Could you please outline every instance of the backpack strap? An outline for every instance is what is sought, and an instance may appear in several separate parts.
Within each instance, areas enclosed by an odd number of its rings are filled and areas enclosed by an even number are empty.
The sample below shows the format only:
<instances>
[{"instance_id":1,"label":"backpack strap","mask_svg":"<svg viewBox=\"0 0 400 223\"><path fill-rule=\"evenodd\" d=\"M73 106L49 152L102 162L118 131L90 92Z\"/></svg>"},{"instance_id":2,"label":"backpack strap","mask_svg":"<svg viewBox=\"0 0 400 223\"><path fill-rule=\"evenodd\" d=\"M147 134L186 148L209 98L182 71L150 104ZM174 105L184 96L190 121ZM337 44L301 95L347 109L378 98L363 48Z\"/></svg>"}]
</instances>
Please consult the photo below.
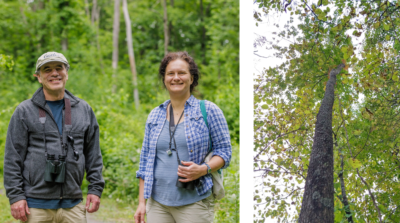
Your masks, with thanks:
<instances>
[{"instance_id":1,"label":"backpack strap","mask_svg":"<svg viewBox=\"0 0 400 223\"><path fill-rule=\"evenodd\" d=\"M204 120L206 125L209 130L209 150L206 156L212 151L212 145L211 134L207 120L207 114L205 104L205 100L200 100L200 107L203 117ZM222 171L220 168L217 172L220 174L222 173ZM205 158L204 158L202 162L203 164Z\"/></svg>"},{"instance_id":2,"label":"backpack strap","mask_svg":"<svg viewBox=\"0 0 400 223\"><path fill-rule=\"evenodd\" d=\"M208 129L209 129L209 127L207 119L207 114L205 104L205 100L200 100L200 107L203 117L205 123ZM210 129L209 132L209 152L212 151L212 143Z\"/></svg>"}]
</instances>

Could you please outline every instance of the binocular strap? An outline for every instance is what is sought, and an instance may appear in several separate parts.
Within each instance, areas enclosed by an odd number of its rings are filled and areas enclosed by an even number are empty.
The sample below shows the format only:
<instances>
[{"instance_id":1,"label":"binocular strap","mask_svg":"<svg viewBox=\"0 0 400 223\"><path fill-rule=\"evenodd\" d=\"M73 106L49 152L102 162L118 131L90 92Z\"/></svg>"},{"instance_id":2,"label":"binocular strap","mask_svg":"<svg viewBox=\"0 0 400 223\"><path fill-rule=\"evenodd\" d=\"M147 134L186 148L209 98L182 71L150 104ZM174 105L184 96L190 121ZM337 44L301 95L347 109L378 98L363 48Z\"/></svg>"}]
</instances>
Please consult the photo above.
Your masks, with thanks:
<instances>
[{"instance_id":1,"label":"binocular strap","mask_svg":"<svg viewBox=\"0 0 400 223\"><path fill-rule=\"evenodd\" d=\"M72 128L71 113L71 106L70 99L68 98L64 98L65 113L64 120L65 129L69 132ZM45 152L45 156L47 157L46 135L45 132L46 112L46 111L39 107L39 120L43 127L43 137ZM63 144L64 146L63 138L61 137L62 150L64 148ZM78 152L74 150L74 154L76 154ZM79 156L78 154L78 158L79 160Z\"/></svg>"},{"instance_id":2,"label":"binocular strap","mask_svg":"<svg viewBox=\"0 0 400 223\"><path fill-rule=\"evenodd\" d=\"M176 145L176 142L174 136L175 132L184 113L184 110L182 113L178 121L176 127L175 125L173 111L172 102L170 105L170 120L169 129L170 137L169 150L171 150L172 140L173 138L174 146L175 150L177 154L177 159L178 165L182 165L181 164L178 152ZM172 129L172 134L171 132Z\"/></svg>"}]
</instances>

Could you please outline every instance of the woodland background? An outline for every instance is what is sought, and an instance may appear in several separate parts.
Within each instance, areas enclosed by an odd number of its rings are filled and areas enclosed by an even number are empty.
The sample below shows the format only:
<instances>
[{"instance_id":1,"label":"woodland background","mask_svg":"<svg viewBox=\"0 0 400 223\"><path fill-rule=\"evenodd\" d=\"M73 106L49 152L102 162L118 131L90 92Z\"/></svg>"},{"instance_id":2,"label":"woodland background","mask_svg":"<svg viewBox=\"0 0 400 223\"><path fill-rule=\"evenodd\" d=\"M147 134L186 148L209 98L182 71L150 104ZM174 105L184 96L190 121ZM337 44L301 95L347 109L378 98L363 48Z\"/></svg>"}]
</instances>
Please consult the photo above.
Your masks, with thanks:
<instances>
[{"instance_id":1,"label":"woodland background","mask_svg":"<svg viewBox=\"0 0 400 223\"><path fill-rule=\"evenodd\" d=\"M152 109L168 99L168 95L157 75L160 62L166 52L184 50L194 57L202 74L199 85L194 94L197 98L213 101L223 110L229 126L233 148L232 165L224 171L227 196L216 205L215 222L239 222L239 34L239 2L235 0L201 0L197 1L169 0L127 0L127 9L130 19L131 38L127 35L126 16L123 12L123 0L120 1L118 21L113 25L115 12L114 1L108 0L0 0L0 211L0 222L13 222L9 211L9 206L2 183L4 148L8 123L15 108L21 101L29 99L40 85L33 76L36 60L42 54L48 51L62 52L70 62L69 79L66 88L77 96L87 101L93 108L100 126L100 140L104 163L104 176L106 184L98 217L111 222L132 222L138 195L138 181L135 176L138 165L146 118ZM113 31L119 35L113 45ZM128 59L133 58L129 51L134 52L134 64ZM135 89L140 100L134 100ZM87 182L81 187L87 192ZM115 31L118 24L120 31Z\"/></svg>"}]
</instances>

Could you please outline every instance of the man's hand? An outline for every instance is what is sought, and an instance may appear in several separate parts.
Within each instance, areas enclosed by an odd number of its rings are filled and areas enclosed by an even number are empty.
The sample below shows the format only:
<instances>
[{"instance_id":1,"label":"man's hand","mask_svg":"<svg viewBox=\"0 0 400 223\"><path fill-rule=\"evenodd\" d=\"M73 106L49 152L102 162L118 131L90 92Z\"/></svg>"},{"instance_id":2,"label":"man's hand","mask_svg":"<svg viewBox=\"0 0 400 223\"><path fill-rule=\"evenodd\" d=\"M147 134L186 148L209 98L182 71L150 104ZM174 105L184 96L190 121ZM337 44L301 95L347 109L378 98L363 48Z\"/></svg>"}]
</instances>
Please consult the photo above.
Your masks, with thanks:
<instances>
[{"instance_id":1,"label":"man's hand","mask_svg":"<svg viewBox=\"0 0 400 223\"><path fill-rule=\"evenodd\" d=\"M139 204L134 216L135 222L136 223L145 223L146 206L145 203L139 203Z\"/></svg>"},{"instance_id":2,"label":"man's hand","mask_svg":"<svg viewBox=\"0 0 400 223\"><path fill-rule=\"evenodd\" d=\"M26 213L29 214L30 214L28 206L26 200L21 200L16 202L11 205L11 213L12 215L16 220L27 221L27 218Z\"/></svg>"},{"instance_id":3,"label":"man's hand","mask_svg":"<svg viewBox=\"0 0 400 223\"><path fill-rule=\"evenodd\" d=\"M178 176L186 178L187 179L179 179L179 181L184 182L189 182L198 179L198 178L207 174L207 166L203 165L199 165L193 162L189 161L190 162L181 161L184 166L179 166L178 169Z\"/></svg>"},{"instance_id":4,"label":"man's hand","mask_svg":"<svg viewBox=\"0 0 400 223\"><path fill-rule=\"evenodd\" d=\"M99 197L96 195L92 194L88 194L87 196L86 203L86 209L88 213L92 213L96 212L99 208L100 204L100 197ZM90 204L90 203L92 203L91 207Z\"/></svg>"}]
</instances>

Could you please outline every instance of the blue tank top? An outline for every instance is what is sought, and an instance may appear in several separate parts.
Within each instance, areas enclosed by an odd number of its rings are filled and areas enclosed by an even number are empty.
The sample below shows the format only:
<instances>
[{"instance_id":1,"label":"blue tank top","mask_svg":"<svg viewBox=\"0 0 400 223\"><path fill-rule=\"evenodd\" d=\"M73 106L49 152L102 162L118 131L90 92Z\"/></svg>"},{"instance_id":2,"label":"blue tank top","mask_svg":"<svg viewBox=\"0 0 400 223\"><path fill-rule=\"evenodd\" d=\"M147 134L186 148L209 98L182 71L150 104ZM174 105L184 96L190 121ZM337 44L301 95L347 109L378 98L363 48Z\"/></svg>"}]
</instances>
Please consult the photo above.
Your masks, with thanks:
<instances>
[{"instance_id":1,"label":"blue tank top","mask_svg":"<svg viewBox=\"0 0 400 223\"><path fill-rule=\"evenodd\" d=\"M168 150L170 141L169 128L169 121L166 120L157 142L156 149L156 155L154 171L154 179L151 196L156 201L167 206L180 206L194 203L206 198L211 195L211 190L201 196L197 194L197 190L188 190L184 188L180 188L176 187L176 182L178 178L177 171L178 173L178 165L176 151L172 151L172 155L168 155L166 151ZM180 160L189 161L189 154L185 134L184 123L180 123L177 127L175 134L175 138ZM174 144L172 140L172 148L174 148Z\"/></svg>"}]
</instances>

